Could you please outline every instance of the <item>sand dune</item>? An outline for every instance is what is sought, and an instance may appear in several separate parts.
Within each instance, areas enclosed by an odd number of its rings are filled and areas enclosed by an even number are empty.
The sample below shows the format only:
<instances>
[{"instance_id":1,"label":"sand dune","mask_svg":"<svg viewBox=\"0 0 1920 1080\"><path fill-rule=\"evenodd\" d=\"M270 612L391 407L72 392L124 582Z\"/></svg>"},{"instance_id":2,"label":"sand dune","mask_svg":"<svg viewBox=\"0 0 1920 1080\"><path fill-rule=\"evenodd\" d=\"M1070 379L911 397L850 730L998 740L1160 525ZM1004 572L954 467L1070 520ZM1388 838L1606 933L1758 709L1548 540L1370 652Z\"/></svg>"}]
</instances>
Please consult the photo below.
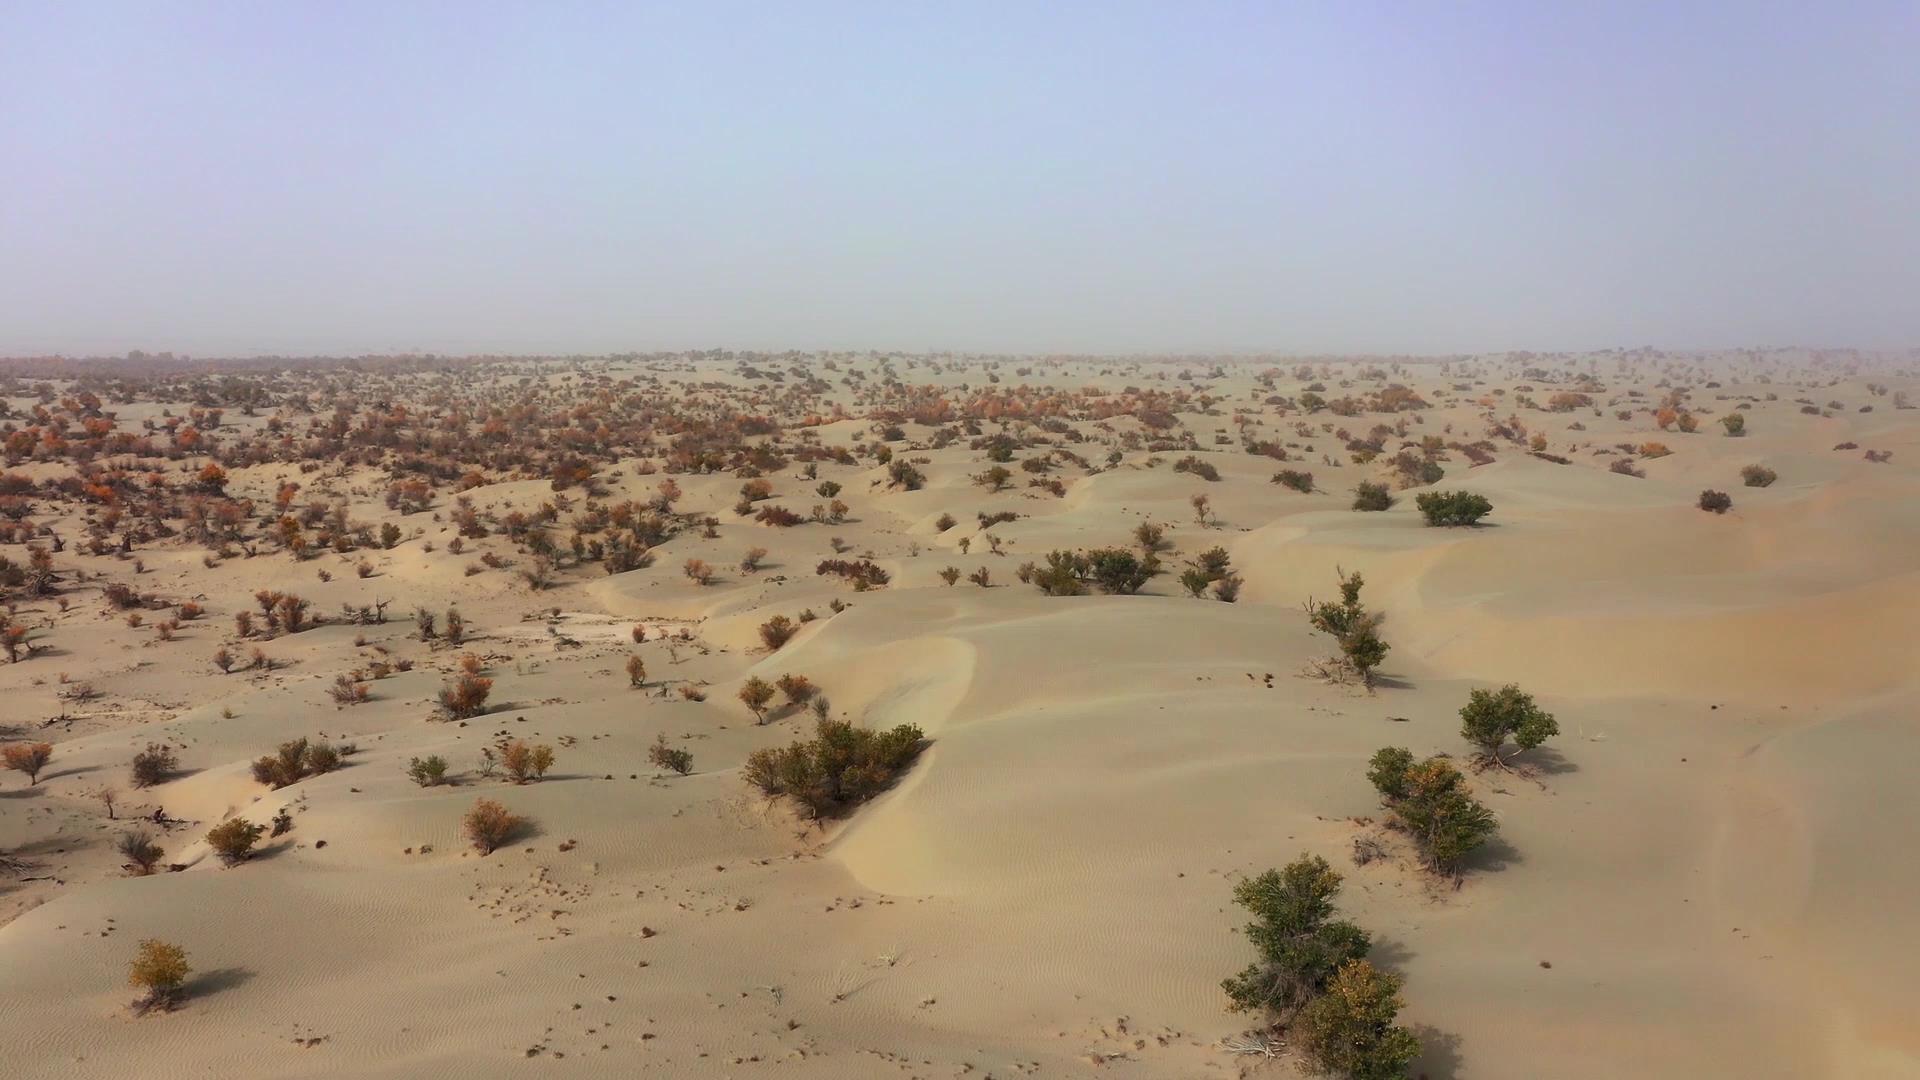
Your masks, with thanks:
<instances>
[{"instance_id":1,"label":"sand dune","mask_svg":"<svg viewBox=\"0 0 1920 1080\"><path fill-rule=\"evenodd\" d=\"M298 562L270 550L206 566L196 546L153 542L136 577L119 554L62 553L62 573L125 579L210 609L166 642L106 611L69 576L73 606L26 602L50 652L0 669L11 738L50 738L56 758L38 785L0 779L0 844L35 868L0 887L0 1014L16 1037L8 1076L420 1076L1187 1077L1297 1074L1296 1063L1233 1057L1220 1042L1256 1021L1227 1012L1219 981L1250 958L1231 884L1303 853L1322 854L1347 877L1342 909L1376 936L1375 962L1406 976L1404 1013L1425 1043L1417 1074L1440 1078L1920 1076L1913 861L1920 619L1920 427L1909 410L1803 415L1788 393L1867 404L1864 383L1792 357L1695 395L1715 415L1748 404L1749 436L1658 432L1647 396L1569 414L1471 400L1522 385L1521 364L1498 359L1397 373L1435 401L1408 432L1470 439L1515 411L1566 465L1505 442L1478 468L1451 451L1441 486L1486 494L1496 511L1480 529L1426 528L1408 490L1383 514L1351 511L1353 484L1385 474L1343 446L1394 415L1280 414L1263 399L1305 383L1248 367L1197 376L1221 404L1176 414L1221 480L1172 471L1187 449L1145 450L1134 416L1062 421L1052 436L1079 457L987 490L978 434L907 422L891 451L925 478L906 491L871 459L770 472L774 502L805 514L831 479L851 508L843 521L774 529L735 513L740 475L679 471L680 513L718 518L716 540L684 527L625 574L566 562L542 591L514 576L532 557L500 530L450 551L452 492L420 514L390 512L380 469L318 477L278 463L236 468L233 484L266 501L283 480L352 494L350 514L410 530L397 546ZM1351 851L1383 813L1364 772L1381 745L1464 754L1457 711L1470 689L1518 681L1561 721L1530 775L1472 774L1501 831L1456 886L1399 854L1357 866ZM918 724L931 744L899 784L842 820L816 828L746 786L742 762L811 730L805 710L775 703L763 724L734 695L748 679L804 673L841 717L867 727ZM1305 623L1303 602L1332 595L1336 567L1361 571L1392 650L1373 694L1301 676L1332 644ZM1165 527L1164 573L1135 595L1044 596L1017 575L1052 549L1128 545L1143 521ZM281 667L221 675L205 663L257 589L299 590L330 623L258 643ZM135 942L151 936L185 946L198 973L176 1013L133 1019L122 979ZM344 768L273 791L251 778L250 761L301 735L354 746ZM224 870L201 836L231 813L262 823L284 808L295 825L246 864ZM1166 386L1185 368L1074 362L1024 376L1034 386ZM480 749L507 737L553 745L554 772L525 786L478 775ZM531 819L532 828L484 859L460 835L459 815L482 794ZM469 653L495 683L487 713L461 721L431 719L435 694ZM1218 545L1246 581L1237 604L1189 598L1174 578L1189 558ZM123 877L112 839L159 807L170 874ZM493 521L555 497L545 481L503 474L461 493ZM1268 482L1280 462L1233 447L1234 409L1315 477L1308 495ZM650 499L666 475L640 454L603 468L600 504ZM125 789L126 761L155 740L177 746L183 772L151 789ZM877 421L784 426L784 446L864 447ZM712 402L760 391L730 364L670 371ZM463 645L419 640L410 613L456 605L471 629ZM360 706L333 703L335 675L403 659ZM866 592L814 571L824 558L870 559L890 581ZM1658 439L1674 453L1638 460L1644 479L1608 471L1619 445ZM695 755L691 776L662 775L646 758L657 735ZM432 753L449 760L456 784L416 787L404 767ZM1662 364L1639 360L1610 383L1655 394ZM390 598L386 624L347 625L339 608ZM768 651L759 627L775 614L799 620L791 641ZM924 383L979 388L984 368L957 363ZM1703 486L1734 494L1728 515L1693 506ZM91 791L121 786L120 818L109 823ZM1779 472L1770 488L1740 486L1751 462ZM681 572L696 557L716 570L704 588ZM627 656L644 658L646 686L628 686ZM79 536L86 510L48 520ZM1895 452L1874 464L1840 443ZM1313 378L1362 380L1355 364ZM831 395L858 414L860 390Z\"/></svg>"}]
</instances>

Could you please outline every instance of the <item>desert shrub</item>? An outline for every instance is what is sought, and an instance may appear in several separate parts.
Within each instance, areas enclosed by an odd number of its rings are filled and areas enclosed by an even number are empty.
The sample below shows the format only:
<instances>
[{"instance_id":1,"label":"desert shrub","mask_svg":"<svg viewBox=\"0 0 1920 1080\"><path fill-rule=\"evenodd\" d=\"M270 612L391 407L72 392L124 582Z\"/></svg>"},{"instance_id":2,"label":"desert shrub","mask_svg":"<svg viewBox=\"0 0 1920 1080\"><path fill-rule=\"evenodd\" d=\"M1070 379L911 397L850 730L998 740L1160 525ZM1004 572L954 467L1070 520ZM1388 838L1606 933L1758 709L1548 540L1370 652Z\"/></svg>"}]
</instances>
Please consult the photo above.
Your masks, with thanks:
<instances>
[{"instance_id":1,"label":"desert shrub","mask_svg":"<svg viewBox=\"0 0 1920 1080\"><path fill-rule=\"evenodd\" d=\"M813 685L806 676L787 673L775 680L775 685L785 697L788 703L794 705L803 705L818 693L818 688Z\"/></svg>"},{"instance_id":2,"label":"desert shrub","mask_svg":"<svg viewBox=\"0 0 1920 1080\"><path fill-rule=\"evenodd\" d=\"M336 704L351 705L368 702L370 696L370 686L366 683L357 681L352 675L343 674L336 677L335 681L329 689L329 695Z\"/></svg>"},{"instance_id":3,"label":"desert shrub","mask_svg":"<svg viewBox=\"0 0 1920 1080\"><path fill-rule=\"evenodd\" d=\"M163 856L163 850L155 841L152 833L144 828L134 828L121 835L116 842L116 851L127 861L126 865L141 876L150 875Z\"/></svg>"},{"instance_id":4,"label":"desert shrub","mask_svg":"<svg viewBox=\"0 0 1920 1080\"><path fill-rule=\"evenodd\" d=\"M763 643L769 651L776 651L789 641L797 633L798 627L790 618L784 615L776 615L759 626L759 635Z\"/></svg>"},{"instance_id":5,"label":"desert shrub","mask_svg":"<svg viewBox=\"0 0 1920 1080\"><path fill-rule=\"evenodd\" d=\"M868 560L850 561L838 559L828 559L820 562L815 569L818 576L835 575L851 582L857 591L865 591L887 585L891 576L882 568Z\"/></svg>"},{"instance_id":6,"label":"desert shrub","mask_svg":"<svg viewBox=\"0 0 1920 1080\"><path fill-rule=\"evenodd\" d=\"M995 492L1005 490L1013 474L1002 465L994 465L989 468L970 477L975 485L985 487L989 490Z\"/></svg>"},{"instance_id":7,"label":"desert shrub","mask_svg":"<svg viewBox=\"0 0 1920 1080\"><path fill-rule=\"evenodd\" d=\"M768 550L763 547L753 547L743 554L739 564L741 572L750 574L758 571L768 554Z\"/></svg>"},{"instance_id":8,"label":"desert shrub","mask_svg":"<svg viewBox=\"0 0 1920 1080\"><path fill-rule=\"evenodd\" d=\"M1728 437L1742 437L1745 433L1745 416L1738 412L1732 412L1719 419Z\"/></svg>"},{"instance_id":9,"label":"desert shrub","mask_svg":"<svg viewBox=\"0 0 1920 1080\"><path fill-rule=\"evenodd\" d=\"M1427 865L1436 872L1454 875L1464 857L1486 842L1498 828L1492 813L1467 792L1464 777L1447 758L1437 756L1418 763L1405 748L1384 748L1372 757L1368 776L1395 817L1396 823L1411 836Z\"/></svg>"},{"instance_id":10,"label":"desert shrub","mask_svg":"<svg viewBox=\"0 0 1920 1080\"><path fill-rule=\"evenodd\" d=\"M1777 480L1777 473L1772 469L1756 464L1751 464L1742 468L1741 475L1745 486L1761 488L1769 486Z\"/></svg>"},{"instance_id":11,"label":"desert shrub","mask_svg":"<svg viewBox=\"0 0 1920 1080\"><path fill-rule=\"evenodd\" d=\"M904 459L896 459L891 461L888 468L889 486L897 486L909 491L921 489L925 482L925 476Z\"/></svg>"},{"instance_id":12,"label":"desert shrub","mask_svg":"<svg viewBox=\"0 0 1920 1080\"><path fill-rule=\"evenodd\" d=\"M651 764L658 768L672 771L683 776L690 772L692 765L692 756L689 751L669 746L664 733L659 733L649 750L648 757Z\"/></svg>"},{"instance_id":13,"label":"desert shrub","mask_svg":"<svg viewBox=\"0 0 1920 1080\"><path fill-rule=\"evenodd\" d=\"M1194 455L1189 455L1176 461L1172 468L1176 472L1187 473L1198 476L1204 480L1214 482L1220 480L1220 475L1216 467Z\"/></svg>"},{"instance_id":14,"label":"desert shrub","mask_svg":"<svg viewBox=\"0 0 1920 1080\"><path fill-rule=\"evenodd\" d=\"M1301 493L1311 493L1313 489L1313 475L1309 472L1288 469L1279 471L1271 478L1271 482Z\"/></svg>"},{"instance_id":15,"label":"desert shrub","mask_svg":"<svg viewBox=\"0 0 1920 1080\"><path fill-rule=\"evenodd\" d=\"M950 530L957 524L957 520L949 513L942 513L935 523L936 531L943 532Z\"/></svg>"},{"instance_id":16,"label":"desert shrub","mask_svg":"<svg viewBox=\"0 0 1920 1080\"><path fill-rule=\"evenodd\" d=\"M1158 562L1151 554L1142 559L1126 548L1101 548L1087 552L1087 564L1090 578L1105 593L1119 595L1136 593L1157 572Z\"/></svg>"},{"instance_id":17,"label":"desert shrub","mask_svg":"<svg viewBox=\"0 0 1920 1080\"><path fill-rule=\"evenodd\" d=\"M531 745L521 740L515 739L505 744L500 751L501 764L516 784L522 784L542 778L555 761L552 747L544 744Z\"/></svg>"},{"instance_id":18,"label":"desert shrub","mask_svg":"<svg viewBox=\"0 0 1920 1080\"><path fill-rule=\"evenodd\" d=\"M1725 514L1732 506L1732 500L1726 493L1715 490L1709 489L1700 493L1697 503L1699 509L1717 514Z\"/></svg>"},{"instance_id":19,"label":"desert shrub","mask_svg":"<svg viewBox=\"0 0 1920 1080\"><path fill-rule=\"evenodd\" d=\"M1428 492L1416 496L1416 505L1424 517L1427 525L1449 527L1474 525L1494 508L1484 496L1462 491Z\"/></svg>"},{"instance_id":20,"label":"desert shrub","mask_svg":"<svg viewBox=\"0 0 1920 1080\"><path fill-rule=\"evenodd\" d=\"M1644 471L1635 466L1631 458L1619 458L1610 463L1609 470L1613 473L1636 478L1644 478Z\"/></svg>"},{"instance_id":21,"label":"desert shrub","mask_svg":"<svg viewBox=\"0 0 1920 1080\"><path fill-rule=\"evenodd\" d=\"M804 522L806 518L781 506L769 505L761 508L755 516L755 520L761 523L783 528L796 526Z\"/></svg>"},{"instance_id":22,"label":"desert shrub","mask_svg":"<svg viewBox=\"0 0 1920 1080\"><path fill-rule=\"evenodd\" d=\"M424 758L415 757L410 760L406 771L409 778L421 787L439 786L445 782L448 765L445 759L437 755Z\"/></svg>"},{"instance_id":23,"label":"desert shrub","mask_svg":"<svg viewBox=\"0 0 1920 1080\"><path fill-rule=\"evenodd\" d=\"M963 574L957 567L949 566L939 571L938 575L945 584L949 587L954 586Z\"/></svg>"},{"instance_id":24,"label":"desert shrub","mask_svg":"<svg viewBox=\"0 0 1920 1080\"><path fill-rule=\"evenodd\" d=\"M171 748L159 743L149 743L145 749L134 756L130 768L130 781L135 788L145 788L164 782L177 768L177 758Z\"/></svg>"},{"instance_id":25,"label":"desert shrub","mask_svg":"<svg viewBox=\"0 0 1920 1080\"><path fill-rule=\"evenodd\" d=\"M1390 649L1378 633L1383 616L1366 611L1360 597L1365 579L1357 572L1349 574L1337 569L1341 599L1338 603L1308 601L1306 607L1311 627L1335 638L1346 661L1368 686L1372 687L1373 673Z\"/></svg>"},{"instance_id":26,"label":"desert shrub","mask_svg":"<svg viewBox=\"0 0 1920 1080\"><path fill-rule=\"evenodd\" d=\"M1270 870L1235 885L1233 902L1250 912L1254 920L1246 925L1245 936L1256 951L1257 959L1237 975L1221 983L1235 1011L1259 1011L1287 1020L1321 992L1344 963L1364 957L1370 948L1369 936L1355 924L1336 918L1335 901L1342 877L1319 856L1303 856L1280 870Z\"/></svg>"},{"instance_id":27,"label":"desert shrub","mask_svg":"<svg viewBox=\"0 0 1920 1080\"><path fill-rule=\"evenodd\" d=\"M692 702L703 702L706 697L705 691L699 686L689 683L679 686L678 692L684 700Z\"/></svg>"},{"instance_id":28,"label":"desert shrub","mask_svg":"<svg viewBox=\"0 0 1920 1080\"><path fill-rule=\"evenodd\" d=\"M1538 746L1558 733L1557 722L1553 716L1538 707L1531 696L1511 683L1496 691L1472 690L1467 704L1461 708L1462 736L1480 749L1485 760L1491 764L1504 765L1508 759L1500 754L1501 746L1510 739L1518 746L1517 754Z\"/></svg>"},{"instance_id":29,"label":"desert shrub","mask_svg":"<svg viewBox=\"0 0 1920 1080\"><path fill-rule=\"evenodd\" d=\"M250 858L256 843L267 830L266 826L251 823L235 816L209 830L205 838L210 847L226 866L231 867Z\"/></svg>"},{"instance_id":30,"label":"desert shrub","mask_svg":"<svg viewBox=\"0 0 1920 1080\"><path fill-rule=\"evenodd\" d=\"M450 719L466 719L482 714L494 680L469 673L461 673L441 689L439 696L440 707Z\"/></svg>"},{"instance_id":31,"label":"desert shrub","mask_svg":"<svg viewBox=\"0 0 1920 1080\"><path fill-rule=\"evenodd\" d=\"M338 767L341 754L326 742L311 742L305 737L280 744L275 754L263 756L252 764L252 775L255 780L275 789L287 787L311 775L326 773Z\"/></svg>"},{"instance_id":32,"label":"desert shrub","mask_svg":"<svg viewBox=\"0 0 1920 1080\"><path fill-rule=\"evenodd\" d=\"M638 688L644 685L646 670L643 658L637 655L630 655L625 663L625 667L631 687Z\"/></svg>"},{"instance_id":33,"label":"desert shrub","mask_svg":"<svg viewBox=\"0 0 1920 1080\"><path fill-rule=\"evenodd\" d=\"M37 785L38 776L50 761L53 751L52 745L44 742L16 742L0 747L0 761L8 769L28 775L30 786Z\"/></svg>"},{"instance_id":34,"label":"desert shrub","mask_svg":"<svg viewBox=\"0 0 1920 1080\"><path fill-rule=\"evenodd\" d=\"M713 571L709 564L697 558L689 558L683 566L683 572L688 579L698 585L704 586L710 582L713 576Z\"/></svg>"},{"instance_id":35,"label":"desert shrub","mask_svg":"<svg viewBox=\"0 0 1920 1080\"><path fill-rule=\"evenodd\" d=\"M787 747L759 749L748 757L744 771L747 781L770 797L790 797L816 821L841 813L885 791L922 750L925 741L919 727L903 724L885 732L855 727L847 722L821 719L812 740L794 742Z\"/></svg>"},{"instance_id":36,"label":"desert shrub","mask_svg":"<svg viewBox=\"0 0 1920 1080\"><path fill-rule=\"evenodd\" d=\"M136 1012L165 1011L175 1004L191 970L184 950L180 947L158 939L147 939L142 941L130 966L128 980L130 985L142 991L142 996L133 1004Z\"/></svg>"},{"instance_id":37,"label":"desert shrub","mask_svg":"<svg viewBox=\"0 0 1920 1080\"><path fill-rule=\"evenodd\" d=\"M967 576L967 580L981 588L989 588L991 576L989 568L982 566Z\"/></svg>"},{"instance_id":38,"label":"desert shrub","mask_svg":"<svg viewBox=\"0 0 1920 1080\"><path fill-rule=\"evenodd\" d=\"M1321 994L1303 1008L1288 1033L1313 1072L1361 1080L1405 1080L1421 1045L1412 1031L1395 1023L1400 1006L1401 977L1379 971L1363 958L1344 962Z\"/></svg>"},{"instance_id":39,"label":"desert shrub","mask_svg":"<svg viewBox=\"0 0 1920 1080\"><path fill-rule=\"evenodd\" d=\"M482 856L489 855L514 835L525 823L525 819L511 813L501 803L481 797L463 817L463 832Z\"/></svg>"},{"instance_id":40,"label":"desert shrub","mask_svg":"<svg viewBox=\"0 0 1920 1080\"><path fill-rule=\"evenodd\" d=\"M738 699L752 711L758 721L764 722L766 706L772 701L775 691L774 686L756 675L748 678L737 693Z\"/></svg>"},{"instance_id":41,"label":"desert shrub","mask_svg":"<svg viewBox=\"0 0 1920 1080\"><path fill-rule=\"evenodd\" d=\"M1352 509L1356 511L1385 511L1393 505L1394 500L1386 484L1362 481L1356 488Z\"/></svg>"}]
</instances>

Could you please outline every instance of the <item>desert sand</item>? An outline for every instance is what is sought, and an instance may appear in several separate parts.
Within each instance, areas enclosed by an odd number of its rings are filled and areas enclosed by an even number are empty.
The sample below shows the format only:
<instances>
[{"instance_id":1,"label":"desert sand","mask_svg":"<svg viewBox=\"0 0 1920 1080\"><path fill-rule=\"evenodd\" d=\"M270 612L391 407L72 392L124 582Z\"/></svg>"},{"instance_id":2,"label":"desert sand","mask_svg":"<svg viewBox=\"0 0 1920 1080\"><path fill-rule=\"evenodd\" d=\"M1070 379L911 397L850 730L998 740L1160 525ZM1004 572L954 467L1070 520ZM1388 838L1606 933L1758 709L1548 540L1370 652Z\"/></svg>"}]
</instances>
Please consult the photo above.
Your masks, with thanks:
<instances>
[{"instance_id":1,"label":"desert sand","mask_svg":"<svg viewBox=\"0 0 1920 1080\"><path fill-rule=\"evenodd\" d=\"M1915 358L1785 350L1697 354L1648 351L1414 359L1012 358L838 354L143 365L22 361L0 371L4 467L22 526L0 548L16 567L58 535L47 588L11 587L7 603L34 651L0 668L0 742L52 744L44 773L0 772L0 848L20 863L0 880L0 1000L10 1077L1291 1077L1301 1064L1228 1050L1260 1018L1230 1011L1220 983L1251 960L1233 882L1314 853L1345 875L1340 910L1374 935L1373 962L1405 977L1401 1017L1423 1040L1415 1075L1442 1078L1919 1077L1920 789L1920 412ZM1466 758L1458 711L1472 689L1518 683L1559 719L1558 738L1468 782L1500 826L1457 878L1426 871L1384 826L1366 762L1383 745ZM737 690L803 673L841 718L870 729L917 724L927 747L885 794L819 825L742 779L748 754L809 735L812 714L777 702L760 723ZM1017 573L1052 550L1130 547L1146 522L1163 526L1162 572L1135 595L1046 596ZM1374 689L1305 675L1334 645L1302 613L1358 570L1390 648ZM568 548L592 504L649 503L671 481L670 532L623 573ZM148 937L184 947L194 971L172 1011L134 1016L126 966ZM276 789L254 780L251 762L300 736L352 747L340 768ZM229 538L196 537L182 515L210 460L225 467L224 500L252 503ZM506 737L553 747L553 771L525 785L478 772L481 750ZM227 868L203 837L231 815L264 825L284 809L292 827ZM804 518L836 482L843 518L779 527L733 509L753 479ZM1476 528L1427 527L1413 500L1427 489L1477 492L1495 508ZM296 633L238 632L260 589L300 595L317 623ZM461 835L462 814L483 795L530 822L485 856ZM1244 583L1235 603L1187 595L1179 571L1218 546ZM441 718L436 696L469 654L493 686L483 714ZM114 842L143 816L165 852L156 874L130 874ZM178 770L151 788L129 784L129 760L154 742L174 748ZM461 613L467 640L421 639L414 611ZM860 591L818 564L869 559L889 581ZM693 756L684 777L649 763L658 736ZM1351 509L1361 480L1396 488L1388 511ZM316 543L290 551L275 500L290 482L286 511ZM417 786L406 765L440 754L451 782ZM1437 482L1402 486L1393 458L1440 466ZM393 483L424 480L420 509L388 504ZM784 614L799 631L770 651L758 628ZM1007 488L978 484L999 435ZM1388 856L1357 864L1355 839L1385 837ZM349 672L368 700L342 704L330 691ZM1272 481L1281 468L1312 473L1308 493ZM342 611L378 601L386 621L361 624ZM1705 488L1732 496L1726 514L1697 508Z\"/></svg>"}]
</instances>

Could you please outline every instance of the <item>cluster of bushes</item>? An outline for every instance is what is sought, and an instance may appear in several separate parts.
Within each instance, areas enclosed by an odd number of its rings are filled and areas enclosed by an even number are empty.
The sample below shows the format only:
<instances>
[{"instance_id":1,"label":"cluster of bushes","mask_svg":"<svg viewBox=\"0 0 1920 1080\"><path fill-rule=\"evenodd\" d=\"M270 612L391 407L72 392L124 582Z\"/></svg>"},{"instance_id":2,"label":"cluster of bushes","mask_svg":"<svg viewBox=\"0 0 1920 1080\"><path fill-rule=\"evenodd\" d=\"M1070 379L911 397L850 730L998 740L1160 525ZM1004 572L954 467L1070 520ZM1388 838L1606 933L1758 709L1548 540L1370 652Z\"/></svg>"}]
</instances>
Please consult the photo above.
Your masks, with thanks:
<instances>
[{"instance_id":1,"label":"cluster of bushes","mask_svg":"<svg viewBox=\"0 0 1920 1080\"><path fill-rule=\"evenodd\" d=\"M1174 472L1191 474L1213 483L1221 478L1216 467L1194 455L1188 455L1175 462L1172 467Z\"/></svg>"},{"instance_id":2,"label":"cluster of bushes","mask_svg":"<svg viewBox=\"0 0 1920 1080\"><path fill-rule=\"evenodd\" d=\"M1189 561L1189 567L1180 574L1180 582L1195 599L1210 588L1219 601L1234 603L1244 582L1242 578L1231 570L1229 553L1223 548L1217 546L1201 552Z\"/></svg>"},{"instance_id":3,"label":"cluster of bushes","mask_svg":"<svg viewBox=\"0 0 1920 1080\"><path fill-rule=\"evenodd\" d=\"M252 774L255 781L276 789L287 787L311 775L318 775L333 771L340 766L343 753L325 741L311 742L305 737L281 744L275 754L260 757L252 764Z\"/></svg>"},{"instance_id":4,"label":"cluster of bushes","mask_svg":"<svg viewBox=\"0 0 1920 1080\"><path fill-rule=\"evenodd\" d=\"M1314 485L1314 479L1311 472L1289 469L1283 469L1272 476L1271 482L1303 494L1312 492Z\"/></svg>"},{"instance_id":5,"label":"cluster of bushes","mask_svg":"<svg viewBox=\"0 0 1920 1080\"><path fill-rule=\"evenodd\" d=\"M906 723L885 732L859 728L847 722L821 719L812 740L794 742L787 747L759 749L748 757L743 771L747 781L769 797L789 797L815 821L838 815L884 792L924 749L925 741L920 728Z\"/></svg>"},{"instance_id":6,"label":"cluster of bushes","mask_svg":"<svg viewBox=\"0 0 1920 1080\"><path fill-rule=\"evenodd\" d=\"M1084 596L1092 585L1107 594L1120 595L1137 593L1159 571L1159 560L1151 553L1141 556L1125 548L1102 548L1085 551L1056 550L1047 554L1045 566L1027 562L1018 569L1018 577L1022 582L1031 584L1049 596Z\"/></svg>"},{"instance_id":7,"label":"cluster of bushes","mask_svg":"<svg viewBox=\"0 0 1920 1080\"><path fill-rule=\"evenodd\" d=\"M868 560L851 561L839 559L828 559L820 562L816 568L817 576L836 575L852 583L856 591L866 591L884 586L890 582L890 575L885 570Z\"/></svg>"},{"instance_id":8,"label":"cluster of bushes","mask_svg":"<svg viewBox=\"0 0 1920 1080\"><path fill-rule=\"evenodd\" d=\"M1427 525L1446 527L1472 526L1493 510L1492 504L1484 496L1462 491L1420 493L1415 501Z\"/></svg>"}]
</instances>

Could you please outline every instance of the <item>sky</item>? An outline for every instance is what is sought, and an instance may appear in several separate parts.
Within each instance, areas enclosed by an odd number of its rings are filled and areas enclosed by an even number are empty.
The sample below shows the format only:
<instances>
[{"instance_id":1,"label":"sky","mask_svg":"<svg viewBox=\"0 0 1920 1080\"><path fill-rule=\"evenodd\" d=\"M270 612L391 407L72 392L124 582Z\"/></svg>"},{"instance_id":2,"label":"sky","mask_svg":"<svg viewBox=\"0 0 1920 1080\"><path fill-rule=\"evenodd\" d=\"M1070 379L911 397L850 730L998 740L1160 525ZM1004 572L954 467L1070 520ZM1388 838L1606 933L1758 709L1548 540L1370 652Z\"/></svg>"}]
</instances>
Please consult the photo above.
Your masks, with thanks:
<instances>
[{"instance_id":1,"label":"sky","mask_svg":"<svg viewBox=\"0 0 1920 1080\"><path fill-rule=\"evenodd\" d=\"M1513 2L760 4L0 2L0 356L174 351L191 355L612 352L703 348L1110 352L1393 353L1774 345L1920 347L1920 3Z\"/></svg>"}]
</instances>

